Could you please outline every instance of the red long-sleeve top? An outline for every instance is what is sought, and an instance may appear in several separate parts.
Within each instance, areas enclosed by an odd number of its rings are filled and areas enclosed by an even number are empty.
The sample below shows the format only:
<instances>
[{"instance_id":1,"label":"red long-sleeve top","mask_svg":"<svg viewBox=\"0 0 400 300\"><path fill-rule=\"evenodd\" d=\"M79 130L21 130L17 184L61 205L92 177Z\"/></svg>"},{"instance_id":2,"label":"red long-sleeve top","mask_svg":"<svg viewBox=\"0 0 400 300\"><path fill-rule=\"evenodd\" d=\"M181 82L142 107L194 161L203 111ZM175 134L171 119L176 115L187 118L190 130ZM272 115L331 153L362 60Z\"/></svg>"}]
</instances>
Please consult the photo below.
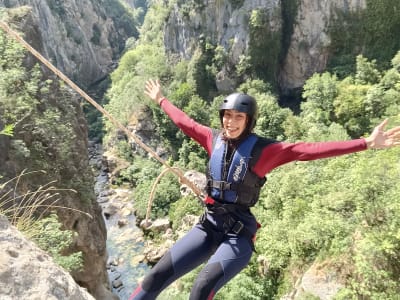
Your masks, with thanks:
<instances>
[{"instance_id":1,"label":"red long-sleeve top","mask_svg":"<svg viewBox=\"0 0 400 300\"><path fill-rule=\"evenodd\" d=\"M364 138L345 141L317 142L299 142L295 143L279 142L268 144L262 150L258 160L252 169L259 177L263 177L272 170L277 167L286 163L298 160L303 161L314 160L347 154L368 149ZM160 106L176 125L187 135L196 141L205 148L209 156L211 155L213 137L211 128L198 123L192 119L182 111L175 106L165 98L160 101Z\"/></svg>"}]
</instances>

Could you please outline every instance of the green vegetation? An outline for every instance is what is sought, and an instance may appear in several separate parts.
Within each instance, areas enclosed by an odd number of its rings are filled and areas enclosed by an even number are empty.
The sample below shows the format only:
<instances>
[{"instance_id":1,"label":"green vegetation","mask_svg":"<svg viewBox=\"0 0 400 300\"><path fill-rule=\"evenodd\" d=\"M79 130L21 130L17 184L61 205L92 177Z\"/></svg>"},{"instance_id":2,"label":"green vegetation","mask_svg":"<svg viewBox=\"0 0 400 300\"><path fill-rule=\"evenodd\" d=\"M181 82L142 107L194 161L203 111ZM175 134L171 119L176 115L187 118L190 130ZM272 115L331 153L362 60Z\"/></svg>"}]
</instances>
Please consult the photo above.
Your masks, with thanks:
<instances>
[{"instance_id":1,"label":"green vegetation","mask_svg":"<svg viewBox=\"0 0 400 300\"><path fill-rule=\"evenodd\" d=\"M275 83L279 64L279 59L281 51L281 41L282 37L280 31L274 31L270 24L270 17L267 11L259 10L254 10L251 15L249 20L250 40L249 54L251 59L250 60L251 69L253 76L246 75L251 78L260 78L267 82Z\"/></svg>"},{"instance_id":2,"label":"green vegetation","mask_svg":"<svg viewBox=\"0 0 400 300\"><path fill-rule=\"evenodd\" d=\"M400 148L381 151L366 151L340 157L309 162L297 162L285 165L272 172L253 211L262 226L257 235L256 252L247 268L216 294L216 299L278 299L290 292L301 274L313 264L325 265L334 270L345 286L335 298L340 299L395 299L399 295L400 211L398 176ZM260 114L255 132L271 138L290 141L322 141L358 138L367 135L382 119L389 118L389 127L400 123L400 47L397 36L399 23L399 4L392 0L376 2L367 0L368 10L361 12L338 13L329 33L332 39L332 48L328 71L311 76L303 86L301 106L298 113L280 107L275 85L279 60L287 49L287 38L280 35L293 31L297 1L286 2L281 13L287 28L282 32L273 32L270 27L270 15L258 9L249 16L250 32L250 51L230 73L240 78L241 84L234 89L254 95L260 103ZM166 96L195 120L214 127L220 127L217 110L224 95L217 92L214 76L225 66L230 52L206 37L201 37L190 60L184 60L171 55L163 48L163 26L173 4L181 4L186 9L181 13L187 17L195 9L202 9L199 1L172 1L164 5L159 1L153 2L140 29L141 35L124 54L117 69L111 74L111 86L106 95L106 109L124 125L137 125L142 116L152 116L153 134L148 145L164 154L171 166L205 172L207 155L199 146L181 133L157 106L143 95L144 82L150 78L159 78ZM22 67L24 51L0 35L0 115L3 124L15 124L14 135L10 138L13 158L32 169L45 169L56 178L65 178L64 185L89 194L91 176L82 172L78 165L68 164L78 156L79 131L65 121L78 111L68 100L69 94L57 82L40 80L42 75L38 67L27 70ZM134 192L134 204L139 220L145 218L151 187L163 168L141 151L133 153L131 144L119 137L110 121L105 120L105 147L116 147L129 166L120 172L115 184L130 184ZM181 197L177 176L165 175L157 186L151 213L152 218L168 216L174 229L179 228L185 214L200 214L202 209L193 197ZM165 291L166 298L186 299L198 269L181 278L179 293L173 290ZM52 219L52 232L58 223ZM313 295L304 295L309 300Z\"/></svg>"},{"instance_id":3,"label":"green vegetation","mask_svg":"<svg viewBox=\"0 0 400 300\"><path fill-rule=\"evenodd\" d=\"M137 26L140 25L139 20L135 19L134 15L132 11L126 8L126 4L122 1L118 0L103 0L99 1L91 1L98 15L103 16L104 20L106 17L104 12L106 11L108 17L111 17L116 25L116 28L123 30L129 36L139 37L138 36ZM123 48L120 49L123 50Z\"/></svg>"},{"instance_id":4,"label":"green vegetation","mask_svg":"<svg viewBox=\"0 0 400 300\"><path fill-rule=\"evenodd\" d=\"M70 252L69 247L73 244L74 232L67 230L63 230L56 214L51 212L57 209L69 210L71 208L63 207L57 204L60 200L60 194L64 191L53 186L53 182L40 186L35 190L20 194L21 190L20 186L25 185L24 181L28 180L32 176L44 175L46 172L29 172L23 171L21 174L5 182L0 185L0 214L5 215L13 226L19 230L28 238L32 240L43 250L49 253L57 264L69 271L79 271L83 265L82 252Z\"/></svg>"},{"instance_id":5,"label":"green vegetation","mask_svg":"<svg viewBox=\"0 0 400 300\"><path fill-rule=\"evenodd\" d=\"M22 47L15 42L9 39L1 31L0 41L0 118L4 124L13 124L13 135L10 139L10 148L9 159L18 163L15 172L20 172L24 169L33 170L44 170L48 173L42 179L49 181L56 179L61 181L60 188L71 188L78 191L81 196L89 203L93 198L93 192L91 188L90 170L80 163L80 153L86 153L86 147L83 139L87 134L84 119L77 102L73 102L71 93L60 83L51 79L43 80L43 74L37 64L28 70L23 64L25 53ZM71 120L79 121L81 126L73 126ZM33 186L41 182L32 182Z\"/></svg>"},{"instance_id":6,"label":"green vegetation","mask_svg":"<svg viewBox=\"0 0 400 300\"><path fill-rule=\"evenodd\" d=\"M13 135L14 127L14 125L7 125L1 130L0 131L0 135L4 135L11 136Z\"/></svg>"},{"instance_id":7,"label":"green vegetation","mask_svg":"<svg viewBox=\"0 0 400 300\"><path fill-rule=\"evenodd\" d=\"M62 226L58 219L57 215L52 214L48 217L40 220L33 224L33 225L37 231L31 238L35 241L40 248L47 252L52 256L56 263L63 267L65 269L70 272L75 271L79 271L83 266L83 259L82 252L77 252L67 255L62 255L67 251L73 240L73 232L68 230L61 230Z\"/></svg>"},{"instance_id":8,"label":"green vegetation","mask_svg":"<svg viewBox=\"0 0 400 300\"><path fill-rule=\"evenodd\" d=\"M66 12L64 7L63 2L62 0L46 0L47 3L50 9L61 17L65 16Z\"/></svg>"},{"instance_id":9,"label":"green vegetation","mask_svg":"<svg viewBox=\"0 0 400 300\"><path fill-rule=\"evenodd\" d=\"M350 11L336 11L336 19L331 26L329 34L332 41L330 48L331 56L328 63L330 71L335 73L342 78L354 71L355 67L354 56L361 54L370 60L376 59L378 63L379 69L389 68L391 59L400 48L400 41L397 33L400 32L400 16L398 12L400 8L400 3L395 0L384 0L380 1L366 0L366 10L358 11L354 12Z\"/></svg>"},{"instance_id":10,"label":"green vegetation","mask_svg":"<svg viewBox=\"0 0 400 300\"><path fill-rule=\"evenodd\" d=\"M253 210L262 226L258 233L256 246L257 250L249 266L216 295L216 299L277 299L289 292L298 278L293 276L305 271L313 263L324 263L335 269L346 285L338 296L342 299L369 297L373 299L393 299L400 291L397 283L400 275L397 256L400 249L399 227L400 207L397 200L400 195L397 184L399 148L384 151L367 151L335 158L303 163L293 163L281 167L270 174L258 204ZM354 56L354 72L343 78L329 72L315 75L305 82L300 114L295 114L288 109L281 108L270 84L261 78L249 78L236 89L254 95L260 103L260 116L256 128L257 132L272 138L291 141L318 141L357 138L369 133L383 118L390 118L389 127L400 122L400 96L399 53L392 60L392 67L382 71L376 60L370 60L363 56ZM204 48L212 51L209 59L204 52L193 56L193 61L178 63L176 68L171 68L168 57L159 48L156 52L149 44L149 32L145 42L138 41L139 46L126 53L114 74L110 96L110 107L132 107L118 112L124 120L140 106L148 106L153 114L153 122L158 129L159 141L170 151L169 163L184 169L195 169L204 173L204 162L206 158L195 144L182 135L157 107L143 97L143 82L149 78L160 78L166 95L177 105L198 121L207 125L219 126L219 120L216 112L223 95L216 95L212 100L205 90L200 94L197 88L201 78L206 81L206 66L219 66L217 61L223 61L224 53L208 43ZM168 216L174 229L179 228L183 216L187 214L201 214L201 206L195 206L196 200L180 196L175 176L165 176L158 189L151 217ZM143 168L138 163L144 164L141 157L134 156L127 181L135 187L135 207L142 219L146 211L147 201L143 195L149 195L152 184L159 173L155 162ZM196 270L181 279L179 293L169 289L162 294L166 297L183 298L188 295ZM121 95L130 95L124 101L121 96L115 97L113 91L120 91ZM157 62L149 72L150 59ZM263 270L260 259L269 267ZM143 47L147 48L146 55L142 57ZM250 69L254 67L250 59Z\"/></svg>"}]
</instances>

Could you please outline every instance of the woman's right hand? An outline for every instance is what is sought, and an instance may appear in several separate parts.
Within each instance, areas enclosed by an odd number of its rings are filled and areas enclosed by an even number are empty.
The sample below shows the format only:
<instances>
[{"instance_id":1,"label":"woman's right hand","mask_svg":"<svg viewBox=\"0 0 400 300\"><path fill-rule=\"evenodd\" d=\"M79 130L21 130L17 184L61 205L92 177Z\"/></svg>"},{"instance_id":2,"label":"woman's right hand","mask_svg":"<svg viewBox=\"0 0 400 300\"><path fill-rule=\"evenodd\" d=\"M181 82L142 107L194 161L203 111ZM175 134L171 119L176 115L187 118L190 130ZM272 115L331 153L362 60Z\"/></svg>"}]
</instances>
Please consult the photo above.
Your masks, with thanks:
<instances>
[{"instance_id":1,"label":"woman's right hand","mask_svg":"<svg viewBox=\"0 0 400 300\"><path fill-rule=\"evenodd\" d=\"M146 81L144 93L149 97L155 102L158 104L160 104L161 100L164 98L161 91L161 86L158 79L155 81L151 79L147 81Z\"/></svg>"}]
</instances>

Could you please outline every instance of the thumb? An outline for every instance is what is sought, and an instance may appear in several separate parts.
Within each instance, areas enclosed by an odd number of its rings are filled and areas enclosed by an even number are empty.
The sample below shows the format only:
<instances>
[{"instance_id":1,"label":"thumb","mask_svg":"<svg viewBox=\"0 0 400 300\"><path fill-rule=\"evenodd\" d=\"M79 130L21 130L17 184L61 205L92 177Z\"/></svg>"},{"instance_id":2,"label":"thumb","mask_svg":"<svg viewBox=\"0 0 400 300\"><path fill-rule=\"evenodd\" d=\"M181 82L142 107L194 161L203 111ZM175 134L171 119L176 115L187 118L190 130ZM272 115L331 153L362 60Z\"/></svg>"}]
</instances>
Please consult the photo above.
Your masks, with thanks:
<instances>
[{"instance_id":1,"label":"thumb","mask_svg":"<svg viewBox=\"0 0 400 300\"><path fill-rule=\"evenodd\" d=\"M383 132L388 122L388 119L386 119L380 123L376 128L377 131L379 132Z\"/></svg>"}]
</instances>

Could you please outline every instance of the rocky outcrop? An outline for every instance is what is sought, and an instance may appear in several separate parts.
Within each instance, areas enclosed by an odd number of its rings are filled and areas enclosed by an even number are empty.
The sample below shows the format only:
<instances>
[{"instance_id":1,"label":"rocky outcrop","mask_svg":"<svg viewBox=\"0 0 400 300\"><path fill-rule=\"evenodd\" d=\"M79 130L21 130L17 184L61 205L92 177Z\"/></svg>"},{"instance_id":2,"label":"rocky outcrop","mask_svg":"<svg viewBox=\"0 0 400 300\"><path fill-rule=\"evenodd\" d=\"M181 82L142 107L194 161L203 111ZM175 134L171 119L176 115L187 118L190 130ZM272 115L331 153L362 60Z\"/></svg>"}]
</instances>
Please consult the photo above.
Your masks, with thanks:
<instances>
[{"instance_id":1,"label":"rocky outcrop","mask_svg":"<svg viewBox=\"0 0 400 300\"><path fill-rule=\"evenodd\" d=\"M114 19L122 16L113 16L113 9L121 15L122 9L120 2L110 3L108 9L103 1L80 0L60 1L53 0L49 1L37 0L0 0L0 6L10 8L25 6L31 7L33 24L29 24L23 28L28 31L32 27L37 29L38 36L32 36L26 33L26 39L45 57L72 80L85 86L89 86L104 78L114 69L120 55L124 48L126 39L137 34L136 30L133 25L125 22L125 27L119 27Z\"/></svg>"},{"instance_id":2,"label":"rocky outcrop","mask_svg":"<svg viewBox=\"0 0 400 300\"><path fill-rule=\"evenodd\" d=\"M290 45L280 73L280 83L283 89L289 89L298 88L302 86L307 78L316 72L321 72L325 70L330 52L331 40L329 36L328 29L335 17L336 9L344 11L352 10L352 11L364 9L366 6L366 0L350 0L346 1L338 0L329 0L317 1L301 0L299 6L292 36L290 40Z\"/></svg>"},{"instance_id":3,"label":"rocky outcrop","mask_svg":"<svg viewBox=\"0 0 400 300\"><path fill-rule=\"evenodd\" d=\"M333 268L329 268L327 264L314 262L310 267L297 281L291 293L288 294L282 297L281 300L291 300L304 299L308 297L317 298L321 300L330 300L335 298L335 296L344 286L340 281L340 276L337 271Z\"/></svg>"},{"instance_id":4,"label":"rocky outcrop","mask_svg":"<svg viewBox=\"0 0 400 300\"><path fill-rule=\"evenodd\" d=\"M20 174L25 167L30 171L36 171L40 168L46 171L46 175L40 176L31 175L20 181L16 193L21 195L46 184L53 179L57 186L77 191L62 191L55 209L64 227L76 233L73 243L67 251L72 252L83 252L84 265L83 269L72 273L73 278L81 286L85 288L97 299L107 300L117 298L110 292L110 284L106 268L107 259L106 242L107 233L100 206L95 201L93 176L88 163L87 125L78 96L67 89L61 90L56 83L51 88L52 95L40 98L40 105L32 107L32 111L38 111L34 118L29 117L19 121L13 137L0 136L0 171L2 182ZM0 7L15 7L9 10L9 24L16 28L31 45L71 79L83 86L88 86L108 75L124 46L125 39L134 33L127 21L125 28L119 28L112 17L113 9L119 10L119 1L76 1L35 0L29 1L18 0L0 1ZM38 61L28 54L24 64L29 69ZM48 124L43 120L50 111L57 121ZM42 68L44 78L57 79L46 68ZM20 155L19 150L25 151L25 158ZM42 154L34 156L38 149ZM59 129L63 125L65 130ZM33 259L32 264L37 264ZM26 299L31 297L20 297Z\"/></svg>"},{"instance_id":5,"label":"rocky outcrop","mask_svg":"<svg viewBox=\"0 0 400 300\"><path fill-rule=\"evenodd\" d=\"M25 238L15 227L11 226L5 217L0 214L0 247L1 251L0 262L0 298L4 300L21 299L56 299L63 300L67 299L80 300L95 300L92 296L75 282L69 273L54 263L51 257L40 249L33 243Z\"/></svg>"},{"instance_id":6,"label":"rocky outcrop","mask_svg":"<svg viewBox=\"0 0 400 300\"><path fill-rule=\"evenodd\" d=\"M216 79L218 88L222 91L228 90L238 85L229 70L233 70L243 56L248 56L251 45L249 24L251 16L254 11L262 11L267 17L266 35L272 33L282 37L281 40L289 41L288 45L271 45L271 49L280 48L275 64L271 69L277 69L276 76L282 91L299 88L313 73L323 71L326 67L331 42L328 31L329 26L335 19L335 11L352 11L361 10L366 7L366 0L331 1L327 0L320 1L312 0L291 1L291 5L296 5L296 11L292 12L293 22L284 22L283 15L284 6L281 1L271 0L219 1L204 0L201 2L191 6L185 4L185 8L176 4L170 12L165 29L164 40L165 46L168 51L175 53L186 59L191 58L202 37L206 38L211 44L223 46L228 56L228 60L225 66L218 74ZM267 57L269 54L268 45L264 52ZM283 57L282 61L278 62L278 57ZM291 36L282 36L285 34L291 34ZM235 6L231 3L240 3Z\"/></svg>"},{"instance_id":7,"label":"rocky outcrop","mask_svg":"<svg viewBox=\"0 0 400 300\"><path fill-rule=\"evenodd\" d=\"M226 66L219 73L216 79L217 85L222 91L226 91L236 86L235 80L229 70L234 70L234 66L238 65L242 56L248 54L250 40L249 27L250 16L254 10L261 10L271 16L269 25L272 32L281 32L281 18L271 17L275 15L280 16L280 1L272 0L243 1L243 5L239 7L233 6L231 1L215 1L203 0L203 3L199 4L193 6L191 11L184 10L176 3L170 13L165 27L164 42L166 49L174 53L179 53L180 56L186 59L191 58L200 41L205 39L213 44L223 46L227 54L228 58Z\"/></svg>"},{"instance_id":8,"label":"rocky outcrop","mask_svg":"<svg viewBox=\"0 0 400 300\"><path fill-rule=\"evenodd\" d=\"M37 191L45 186L55 188L48 192L58 199L56 204L51 201L42 202L43 205L49 205L58 216L64 227L76 233L72 244L65 254L82 251L84 262L82 270L74 272L72 276L81 286L85 288L97 299L113 299L106 269L107 256L106 247L106 229L101 213L101 209L95 201L93 186L93 175L90 170L88 160L87 125L77 95L66 89L62 89L54 80L54 84L49 88L53 93L41 97L40 104L30 106L31 114L19 121L12 137L2 137L2 143L0 155L0 171L2 183L18 175L18 180L11 181L8 185L1 185L0 193L6 192L10 189L14 190L14 199L10 202L20 209L35 203L35 197L20 196ZM24 15L28 10L17 10L13 13L15 24L21 18L19 25L26 26L31 19L29 14ZM28 28L30 33L38 33L32 23ZM36 206L36 213L41 214L41 206ZM34 59L28 58L28 65L32 65ZM2 209L6 204L3 197L1 201ZM26 175L21 175L26 170Z\"/></svg>"}]
</instances>

